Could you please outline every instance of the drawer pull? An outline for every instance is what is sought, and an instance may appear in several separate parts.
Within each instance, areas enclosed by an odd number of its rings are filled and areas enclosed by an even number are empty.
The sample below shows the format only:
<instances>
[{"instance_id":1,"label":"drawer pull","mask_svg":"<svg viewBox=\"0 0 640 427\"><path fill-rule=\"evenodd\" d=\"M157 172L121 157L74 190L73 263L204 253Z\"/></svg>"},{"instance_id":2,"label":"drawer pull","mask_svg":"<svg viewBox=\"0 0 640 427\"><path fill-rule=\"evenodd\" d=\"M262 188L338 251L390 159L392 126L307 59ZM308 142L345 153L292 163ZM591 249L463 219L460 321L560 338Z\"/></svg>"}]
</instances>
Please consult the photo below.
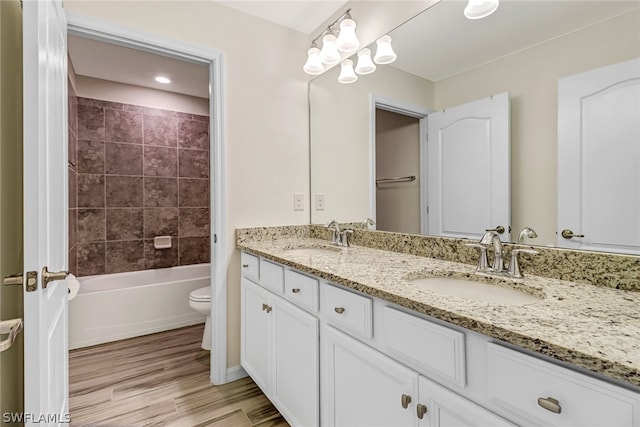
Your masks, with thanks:
<instances>
[{"instance_id":1,"label":"drawer pull","mask_svg":"<svg viewBox=\"0 0 640 427\"><path fill-rule=\"evenodd\" d=\"M242 264L242 268L248 268L249 266L249 264Z\"/></svg>"},{"instance_id":2,"label":"drawer pull","mask_svg":"<svg viewBox=\"0 0 640 427\"><path fill-rule=\"evenodd\" d=\"M345 308L343 307L335 307L334 309L336 313L341 314L343 314L345 310Z\"/></svg>"},{"instance_id":3,"label":"drawer pull","mask_svg":"<svg viewBox=\"0 0 640 427\"><path fill-rule=\"evenodd\" d=\"M410 396L406 394L402 394L401 400L401 404L404 409L407 409L412 400Z\"/></svg>"},{"instance_id":4,"label":"drawer pull","mask_svg":"<svg viewBox=\"0 0 640 427\"><path fill-rule=\"evenodd\" d=\"M561 412L561 407L558 400L555 399L551 397L546 397L548 398L538 398L538 405L543 408L549 411L558 414L562 413Z\"/></svg>"},{"instance_id":5,"label":"drawer pull","mask_svg":"<svg viewBox=\"0 0 640 427\"><path fill-rule=\"evenodd\" d=\"M424 416L427 412L428 411L426 405L420 404L418 404L416 408L417 413L417 417L422 420Z\"/></svg>"},{"instance_id":6,"label":"drawer pull","mask_svg":"<svg viewBox=\"0 0 640 427\"><path fill-rule=\"evenodd\" d=\"M301 292L300 291L300 289L298 288L293 288L292 291L294 294L297 293Z\"/></svg>"},{"instance_id":7,"label":"drawer pull","mask_svg":"<svg viewBox=\"0 0 640 427\"><path fill-rule=\"evenodd\" d=\"M268 312L266 313L270 313L272 311L272 307L271 307L268 305L264 303L262 305L262 310Z\"/></svg>"}]
</instances>

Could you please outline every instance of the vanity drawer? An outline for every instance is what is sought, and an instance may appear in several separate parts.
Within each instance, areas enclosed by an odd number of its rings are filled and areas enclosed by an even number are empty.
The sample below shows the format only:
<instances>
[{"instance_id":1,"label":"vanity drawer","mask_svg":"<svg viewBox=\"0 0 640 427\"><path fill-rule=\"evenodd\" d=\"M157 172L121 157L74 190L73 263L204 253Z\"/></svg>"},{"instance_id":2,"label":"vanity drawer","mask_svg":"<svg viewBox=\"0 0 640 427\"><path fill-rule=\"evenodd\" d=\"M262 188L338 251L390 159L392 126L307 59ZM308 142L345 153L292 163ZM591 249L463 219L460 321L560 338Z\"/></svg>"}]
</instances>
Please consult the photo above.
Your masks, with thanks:
<instances>
[{"instance_id":1,"label":"vanity drawer","mask_svg":"<svg viewBox=\"0 0 640 427\"><path fill-rule=\"evenodd\" d=\"M321 307L322 313L326 318L329 323L352 334L367 339L372 337L372 299L340 288L323 282L321 289Z\"/></svg>"},{"instance_id":2,"label":"vanity drawer","mask_svg":"<svg viewBox=\"0 0 640 427\"><path fill-rule=\"evenodd\" d=\"M610 384L501 346L493 343L487 343L487 373L489 398L499 405L529 420L534 419L543 425L556 426L633 426L633 406L640 398L640 393L635 393Z\"/></svg>"},{"instance_id":3,"label":"vanity drawer","mask_svg":"<svg viewBox=\"0 0 640 427\"><path fill-rule=\"evenodd\" d=\"M283 293L284 283L284 270L283 266L274 263L261 258L260 261L260 284L266 288L276 293L281 294Z\"/></svg>"},{"instance_id":4,"label":"vanity drawer","mask_svg":"<svg viewBox=\"0 0 640 427\"><path fill-rule=\"evenodd\" d=\"M241 256L241 276L250 279L254 281L259 281L259 258L256 256L242 251Z\"/></svg>"},{"instance_id":5,"label":"vanity drawer","mask_svg":"<svg viewBox=\"0 0 640 427\"><path fill-rule=\"evenodd\" d=\"M380 324L376 326L377 333L387 354L406 364L413 369L427 376L450 382L464 387L466 383L465 338L464 333L435 323L390 307L385 305L382 309Z\"/></svg>"},{"instance_id":6,"label":"vanity drawer","mask_svg":"<svg viewBox=\"0 0 640 427\"><path fill-rule=\"evenodd\" d=\"M315 312L318 312L318 290L319 280L291 270L285 270L285 298L302 308Z\"/></svg>"}]
</instances>

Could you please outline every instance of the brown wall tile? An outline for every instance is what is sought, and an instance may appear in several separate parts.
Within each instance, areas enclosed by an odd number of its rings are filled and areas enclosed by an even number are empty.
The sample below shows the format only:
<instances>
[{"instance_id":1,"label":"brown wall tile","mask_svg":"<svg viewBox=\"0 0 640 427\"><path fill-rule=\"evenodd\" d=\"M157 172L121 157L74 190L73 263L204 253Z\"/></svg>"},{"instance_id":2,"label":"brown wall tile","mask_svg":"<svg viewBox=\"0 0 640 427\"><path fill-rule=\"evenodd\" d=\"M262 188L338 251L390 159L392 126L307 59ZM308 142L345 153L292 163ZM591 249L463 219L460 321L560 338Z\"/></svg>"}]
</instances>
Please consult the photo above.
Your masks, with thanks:
<instances>
[{"instance_id":1,"label":"brown wall tile","mask_svg":"<svg viewBox=\"0 0 640 427\"><path fill-rule=\"evenodd\" d=\"M106 236L105 215L105 209L80 209L78 209L77 218L77 238L79 243L86 243L91 242L104 241Z\"/></svg>"},{"instance_id":2,"label":"brown wall tile","mask_svg":"<svg viewBox=\"0 0 640 427\"><path fill-rule=\"evenodd\" d=\"M177 266L178 264L178 238L172 238L172 248L166 249L155 249L152 238L151 240L145 240L145 268L150 269L163 268Z\"/></svg>"},{"instance_id":3,"label":"brown wall tile","mask_svg":"<svg viewBox=\"0 0 640 427\"><path fill-rule=\"evenodd\" d=\"M84 276L100 274L105 274L105 242L100 242L96 243L82 243L77 245L78 267L78 276Z\"/></svg>"},{"instance_id":4,"label":"brown wall tile","mask_svg":"<svg viewBox=\"0 0 640 427\"><path fill-rule=\"evenodd\" d=\"M153 238L157 236L168 236L166 235L177 237L178 235L178 221L179 213L178 208L172 207L166 207L164 208L145 208L144 213L144 236L146 239Z\"/></svg>"},{"instance_id":5,"label":"brown wall tile","mask_svg":"<svg viewBox=\"0 0 640 427\"><path fill-rule=\"evenodd\" d=\"M179 178L178 188L179 196L179 207L209 207L209 180L205 179L195 179Z\"/></svg>"},{"instance_id":6,"label":"brown wall tile","mask_svg":"<svg viewBox=\"0 0 640 427\"><path fill-rule=\"evenodd\" d=\"M180 120L178 132L178 146L181 148L205 150L209 150L209 124L205 122L190 120Z\"/></svg>"},{"instance_id":7,"label":"brown wall tile","mask_svg":"<svg viewBox=\"0 0 640 427\"><path fill-rule=\"evenodd\" d=\"M143 200L143 177L115 176L106 176L106 207L141 207Z\"/></svg>"},{"instance_id":8,"label":"brown wall tile","mask_svg":"<svg viewBox=\"0 0 640 427\"><path fill-rule=\"evenodd\" d=\"M96 107L107 108L117 110L122 110L125 104L115 102L100 100L90 98L78 97L77 99L78 105L82 105Z\"/></svg>"},{"instance_id":9,"label":"brown wall tile","mask_svg":"<svg viewBox=\"0 0 640 427\"><path fill-rule=\"evenodd\" d=\"M77 174L78 200L78 207L104 207L105 199L105 182L104 175L88 174Z\"/></svg>"},{"instance_id":10,"label":"brown wall tile","mask_svg":"<svg viewBox=\"0 0 640 427\"><path fill-rule=\"evenodd\" d=\"M105 109L105 125L106 129L105 136L105 141L112 142L133 143L138 144L142 144L142 114L138 113L120 110Z\"/></svg>"},{"instance_id":11,"label":"brown wall tile","mask_svg":"<svg viewBox=\"0 0 640 427\"><path fill-rule=\"evenodd\" d=\"M84 105L78 105L78 118L77 122L78 130L77 135L78 139L101 141L105 141L105 116L103 108Z\"/></svg>"},{"instance_id":12,"label":"brown wall tile","mask_svg":"<svg viewBox=\"0 0 640 427\"><path fill-rule=\"evenodd\" d=\"M77 268L78 263L77 261L78 255L77 257L78 251L77 246L73 246L69 251L69 258L68 271L72 274L76 276L79 276Z\"/></svg>"},{"instance_id":13,"label":"brown wall tile","mask_svg":"<svg viewBox=\"0 0 640 427\"><path fill-rule=\"evenodd\" d=\"M73 248L78 242L77 228L78 216L78 210L74 208L68 210L69 220L69 225L68 223L69 231L69 248Z\"/></svg>"},{"instance_id":14,"label":"brown wall tile","mask_svg":"<svg viewBox=\"0 0 640 427\"><path fill-rule=\"evenodd\" d=\"M179 215L179 237L199 237L210 236L210 227L209 208L180 208Z\"/></svg>"},{"instance_id":15,"label":"brown wall tile","mask_svg":"<svg viewBox=\"0 0 640 427\"><path fill-rule=\"evenodd\" d=\"M177 177L177 153L175 148L169 148L153 146L144 146L144 175L147 176L173 177Z\"/></svg>"},{"instance_id":16,"label":"brown wall tile","mask_svg":"<svg viewBox=\"0 0 640 427\"><path fill-rule=\"evenodd\" d=\"M99 174L104 174L105 168L105 145L103 141L78 140L77 167L78 172L82 173Z\"/></svg>"},{"instance_id":17,"label":"brown wall tile","mask_svg":"<svg viewBox=\"0 0 640 427\"><path fill-rule=\"evenodd\" d=\"M113 273L133 271L144 270L145 266L144 251L144 245L142 240L130 241L106 242L106 263L105 270L107 274Z\"/></svg>"},{"instance_id":18,"label":"brown wall tile","mask_svg":"<svg viewBox=\"0 0 640 427\"><path fill-rule=\"evenodd\" d=\"M177 179L173 178L156 178L144 177L144 207L173 207L177 206L178 195L177 186Z\"/></svg>"},{"instance_id":19,"label":"brown wall tile","mask_svg":"<svg viewBox=\"0 0 640 427\"><path fill-rule=\"evenodd\" d=\"M69 128L68 131L68 161L71 167L76 168L78 163L77 156L77 138L76 133Z\"/></svg>"},{"instance_id":20,"label":"brown wall tile","mask_svg":"<svg viewBox=\"0 0 640 427\"><path fill-rule=\"evenodd\" d=\"M68 198L69 204L69 208L73 209L78 207L78 194L77 179L77 175L75 171L70 167L68 169L68 182L69 200Z\"/></svg>"},{"instance_id":21,"label":"brown wall tile","mask_svg":"<svg viewBox=\"0 0 640 427\"><path fill-rule=\"evenodd\" d=\"M130 240L141 239L143 236L143 230L144 224L142 208L108 208L106 211L106 240L110 241L117 240Z\"/></svg>"},{"instance_id":22,"label":"brown wall tile","mask_svg":"<svg viewBox=\"0 0 640 427\"><path fill-rule=\"evenodd\" d=\"M184 238L180 238L179 258L180 265L189 265L209 262L210 257L209 256L209 237L186 237Z\"/></svg>"},{"instance_id":23,"label":"brown wall tile","mask_svg":"<svg viewBox=\"0 0 640 427\"><path fill-rule=\"evenodd\" d=\"M178 151L179 161L179 177L202 178L209 178L209 151L193 150L184 150L182 149Z\"/></svg>"},{"instance_id":24,"label":"brown wall tile","mask_svg":"<svg viewBox=\"0 0 640 427\"><path fill-rule=\"evenodd\" d=\"M158 116L145 114L143 119L144 123L144 145L151 145L171 147L177 147L178 127L178 118Z\"/></svg>"},{"instance_id":25,"label":"brown wall tile","mask_svg":"<svg viewBox=\"0 0 640 427\"><path fill-rule=\"evenodd\" d=\"M109 175L131 175L142 176L143 172L142 145L138 145L118 143L105 143L105 153L106 165L105 172Z\"/></svg>"}]
</instances>

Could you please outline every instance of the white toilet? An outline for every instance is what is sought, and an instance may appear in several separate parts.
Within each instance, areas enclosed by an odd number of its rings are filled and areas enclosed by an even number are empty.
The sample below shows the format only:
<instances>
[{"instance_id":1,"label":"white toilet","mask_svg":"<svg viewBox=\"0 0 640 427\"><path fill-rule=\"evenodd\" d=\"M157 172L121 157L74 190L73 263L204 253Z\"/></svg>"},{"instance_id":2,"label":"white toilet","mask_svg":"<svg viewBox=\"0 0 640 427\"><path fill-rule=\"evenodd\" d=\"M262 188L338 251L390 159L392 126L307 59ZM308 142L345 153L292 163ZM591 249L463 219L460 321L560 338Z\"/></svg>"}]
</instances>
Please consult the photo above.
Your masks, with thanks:
<instances>
[{"instance_id":1,"label":"white toilet","mask_svg":"<svg viewBox=\"0 0 640 427\"><path fill-rule=\"evenodd\" d=\"M194 290L190 293L189 302L189 306L196 311L206 316L206 320L205 325L201 347L206 350L211 350L211 319L210 315L211 305L211 287L208 286Z\"/></svg>"}]
</instances>

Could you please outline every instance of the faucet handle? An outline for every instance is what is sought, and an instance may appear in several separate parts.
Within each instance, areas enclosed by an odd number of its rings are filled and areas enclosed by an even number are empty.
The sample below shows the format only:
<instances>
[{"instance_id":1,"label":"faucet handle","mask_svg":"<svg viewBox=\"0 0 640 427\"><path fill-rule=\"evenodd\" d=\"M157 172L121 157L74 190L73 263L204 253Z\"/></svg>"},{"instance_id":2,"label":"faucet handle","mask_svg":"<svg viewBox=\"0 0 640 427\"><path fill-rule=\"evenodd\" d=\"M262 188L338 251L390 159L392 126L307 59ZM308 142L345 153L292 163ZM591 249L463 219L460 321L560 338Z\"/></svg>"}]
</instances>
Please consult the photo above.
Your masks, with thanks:
<instances>
[{"instance_id":1,"label":"faucet handle","mask_svg":"<svg viewBox=\"0 0 640 427\"><path fill-rule=\"evenodd\" d=\"M499 225L494 228L490 229L485 229L486 232L490 232L491 231L495 232L499 234L503 234L505 231L505 227L501 225Z\"/></svg>"},{"instance_id":2,"label":"faucet handle","mask_svg":"<svg viewBox=\"0 0 640 427\"><path fill-rule=\"evenodd\" d=\"M471 247L480 248L480 255L477 266L476 271L486 271L489 269L487 253L487 249L489 245L487 245L480 243L466 243L466 246Z\"/></svg>"},{"instance_id":3,"label":"faucet handle","mask_svg":"<svg viewBox=\"0 0 640 427\"><path fill-rule=\"evenodd\" d=\"M340 235L340 240L341 246L348 247L350 246L350 239L354 232L354 230L348 229L347 230L343 230Z\"/></svg>"},{"instance_id":4,"label":"faucet handle","mask_svg":"<svg viewBox=\"0 0 640 427\"><path fill-rule=\"evenodd\" d=\"M522 249L513 249L511 253L511 258L507 274L512 277L517 278L522 278L524 277L519 266L518 257L518 253L525 253L529 254L534 255L538 254L538 251L530 249L520 248Z\"/></svg>"}]
</instances>

